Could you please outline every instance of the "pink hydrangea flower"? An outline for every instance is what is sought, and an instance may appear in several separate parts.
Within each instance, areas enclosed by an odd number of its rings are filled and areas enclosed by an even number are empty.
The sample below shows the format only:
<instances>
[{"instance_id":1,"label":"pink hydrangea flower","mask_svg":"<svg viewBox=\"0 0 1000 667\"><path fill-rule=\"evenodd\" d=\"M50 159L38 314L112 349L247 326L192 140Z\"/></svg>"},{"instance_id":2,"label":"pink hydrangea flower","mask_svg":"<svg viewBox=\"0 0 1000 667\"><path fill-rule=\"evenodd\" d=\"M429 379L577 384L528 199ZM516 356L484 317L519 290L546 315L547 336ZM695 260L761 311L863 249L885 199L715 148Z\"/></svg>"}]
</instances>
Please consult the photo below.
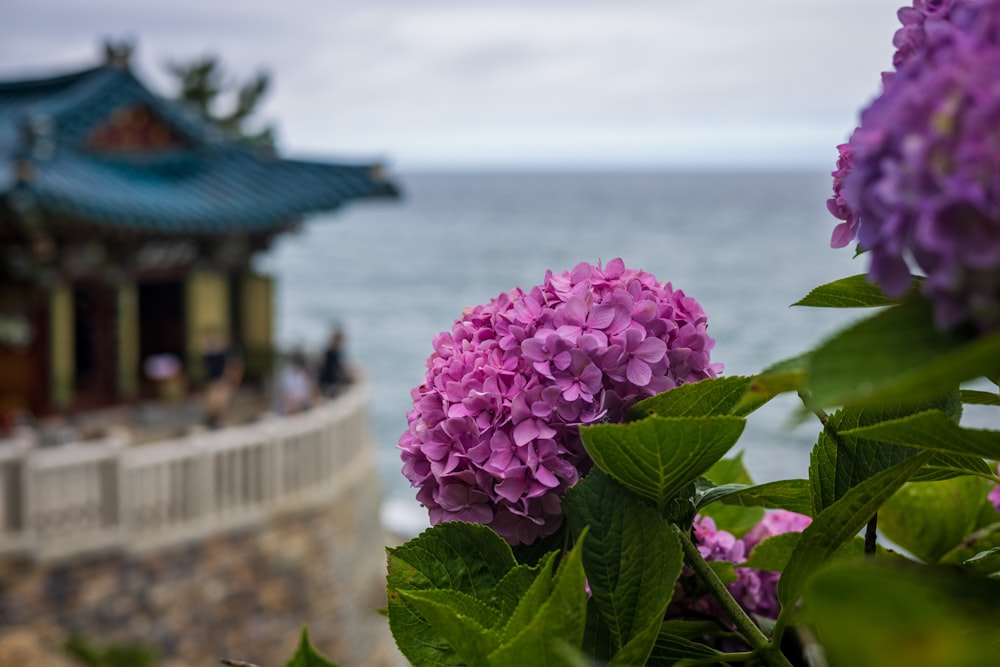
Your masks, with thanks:
<instances>
[{"instance_id":1,"label":"pink hydrangea flower","mask_svg":"<svg viewBox=\"0 0 1000 667\"><path fill-rule=\"evenodd\" d=\"M450 330L435 336L423 383L411 391L414 407L408 414L408 428L399 441L404 476L418 489L417 498L429 511L431 523L460 520L487 524L513 544L528 543L554 532L562 522L561 497L591 466L580 439L578 426L602 421L619 422L627 405L681 384L717 376L722 366L709 361L714 341L706 332L707 316L696 301L645 272L627 268L619 258L604 266L581 263L568 273L547 272L544 283L526 291L516 287L485 304L467 309Z\"/></svg>"},{"instance_id":2,"label":"pink hydrangea flower","mask_svg":"<svg viewBox=\"0 0 1000 667\"><path fill-rule=\"evenodd\" d=\"M717 529L713 519L709 517L697 517L692 527L694 540L701 555L707 561L723 561L738 565L745 562L756 545L772 536L789 532L800 532L812 522L810 517L783 510L767 511L759 523L742 538L737 538L727 531ZM781 573L736 566L737 580L727 586L735 599L747 612L769 618L776 618L781 609L776 590ZM668 617L676 618L689 616L693 613L715 617L722 613L722 608L712 595L705 595L692 600L685 593L683 580L678 582L674 599L668 609Z\"/></svg>"},{"instance_id":3,"label":"pink hydrangea flower","mask_svg":"<svg viewBox=\"0 0 1000 667\"><path fill-rule=\"evenodd\" d=\"M1000 485L993 488L988 495L988 498L992 503L998 512L1000 512ZM1000 464L998 464L998 473L1000 473Z\"/></svg>"}]
</instances>

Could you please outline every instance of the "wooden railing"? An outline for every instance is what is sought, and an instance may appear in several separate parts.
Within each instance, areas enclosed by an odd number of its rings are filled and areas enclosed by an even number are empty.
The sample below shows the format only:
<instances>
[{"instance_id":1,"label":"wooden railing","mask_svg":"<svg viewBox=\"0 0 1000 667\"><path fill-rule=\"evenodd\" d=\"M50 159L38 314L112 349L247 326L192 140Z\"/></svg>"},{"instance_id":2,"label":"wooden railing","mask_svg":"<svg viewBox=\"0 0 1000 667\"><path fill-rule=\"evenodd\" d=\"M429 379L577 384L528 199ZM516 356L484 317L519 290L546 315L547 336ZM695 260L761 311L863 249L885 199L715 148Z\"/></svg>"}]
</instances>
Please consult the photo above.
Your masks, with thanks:
<instances>
[{"instance_id":1,"label":"wooden railing","mask_svg":"<svg viewBox=\"0 0 1000 667\"><path fill-rule=\"evenodd\" d=\"M158 443L129 446L119 437L40 449L27 438L0 441L0 554L20 553L44 560L109 549L140 552L253 525L282 511L311 506L335 498L341 488L373 465L368 423L369 386L362 381L334 399L297 415L268 417L254 423L195 434Z\"/></svg>"}]
</instances>

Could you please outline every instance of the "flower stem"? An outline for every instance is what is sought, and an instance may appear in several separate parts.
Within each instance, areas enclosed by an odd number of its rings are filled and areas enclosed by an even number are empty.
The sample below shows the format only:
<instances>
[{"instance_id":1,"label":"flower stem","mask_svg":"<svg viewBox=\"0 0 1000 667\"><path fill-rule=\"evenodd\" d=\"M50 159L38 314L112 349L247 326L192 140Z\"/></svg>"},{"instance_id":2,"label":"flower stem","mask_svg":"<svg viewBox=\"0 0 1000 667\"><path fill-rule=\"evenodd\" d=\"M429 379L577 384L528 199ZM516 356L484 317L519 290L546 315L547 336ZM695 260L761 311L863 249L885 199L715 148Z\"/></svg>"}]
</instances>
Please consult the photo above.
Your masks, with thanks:
<instances>
[{"instance_id":1,"label":"flower stem","mask_svg":"<svg viewBox=\"0 0 1000 667\"><path fill-rule=\"evenodd\" d=\"M679 538L688 564L709 588L751 647L765 662L773 667L793 667L787 658L781 653L780 648L772 643L737 602L713 569L707 563L692 541L689 534L673 523L673 529Z\"/></svg>"},{"instance_id":2,"label":"flower stem","mask_svg":"<svg viewBox=\"0 0 1000 667\"><path fill-rule=\"evenodd\" d=\"M865 555L875 555L877 551L877 523L878 515L876 512L869 521L866 528L864 551Z\"/></svg>"}]
</instances>

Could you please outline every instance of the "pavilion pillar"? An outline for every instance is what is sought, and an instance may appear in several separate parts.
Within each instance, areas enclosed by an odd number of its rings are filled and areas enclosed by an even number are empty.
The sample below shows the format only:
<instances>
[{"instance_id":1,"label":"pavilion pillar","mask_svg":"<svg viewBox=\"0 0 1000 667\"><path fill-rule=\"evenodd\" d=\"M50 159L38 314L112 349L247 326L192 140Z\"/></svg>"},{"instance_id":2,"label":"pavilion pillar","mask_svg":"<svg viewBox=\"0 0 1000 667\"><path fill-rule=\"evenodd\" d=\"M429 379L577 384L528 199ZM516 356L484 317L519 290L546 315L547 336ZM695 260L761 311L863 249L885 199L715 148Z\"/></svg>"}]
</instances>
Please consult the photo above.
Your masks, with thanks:
<instances>
[{"instance_id":1,"label":"pavilion pillar","mask_svg":"<svg viewBox=\"0 0 1000 667\"><path fill-rule=\"evenodd\" d=\"M196 386L204 380L205 372L202 361L205 339L209 332L217 332L227 343L232 340L229 317L229 288L227 276L216 271L198 270L190 273L185 284L186 356L186 370L188 377Z\"/></svg>"},{"instance_id":2,"label":"pavilion pillar","mask_svg":"<svg viewBox=\"0 0 1000 667\"><path fill-rule=\"evenodd\" d=\"M266 377L272 369L274 353L274 335L273 331L274 313L274 283L270 276L248 272L241 276L240 292L242 320L239 324L240 328L246 372L249 377L257 378Z\"/></svg>"},{"instance_id":3,"label":"pavilion pillar","mask_svg":"<svg viewBox=\"0 0 1000 667\"><path fill-rule=\"evenodd\" d=\"M137 394L139 375L139 315L138 292L136 284L130 280L118 286L116 295L117 327L117 367L118 371L117 384L118 397L125 399L133 398Z\"/></svg>"},{"instance_id":4,"label":"pavilion pillar","mask_svg":"<svg viewBox=\"0 0 1000 667\"><path fill-rule=\"evenodd\" d=\"M74 308L72 287L65 284L58 284L49 291L48 313L49 317L50 399L52 406L56 408L64 408L69 406L74 397L75 371Z\"/></svg>"}]
</instances>

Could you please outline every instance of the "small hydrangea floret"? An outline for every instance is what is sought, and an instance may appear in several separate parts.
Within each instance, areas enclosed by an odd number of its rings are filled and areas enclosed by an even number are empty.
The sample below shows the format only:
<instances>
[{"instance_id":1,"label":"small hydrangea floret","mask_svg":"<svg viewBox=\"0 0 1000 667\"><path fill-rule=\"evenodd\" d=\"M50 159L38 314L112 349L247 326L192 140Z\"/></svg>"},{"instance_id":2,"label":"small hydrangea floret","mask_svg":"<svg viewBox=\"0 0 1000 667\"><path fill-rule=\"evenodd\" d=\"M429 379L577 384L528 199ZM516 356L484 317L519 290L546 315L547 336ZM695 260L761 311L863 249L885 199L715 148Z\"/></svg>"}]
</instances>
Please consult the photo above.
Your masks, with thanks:
<instances>
[{"instance_id":1,"label":"small hydrangea floret","mask_svg":"<svg viewBox=\"0 0 1000 667\"><path fill-rule=\"evenodd\" d=\"M513 544L528 543L554 532L562 522L561 497L592 465L580 440L579 425L620 421L628 404L682 384L716 376L722 367L709 361L714 341L706 332L707 318L697 301L645 272L626 268L619 258L604 266L581 263L568 273L547 272L544 283L524 292L520 287L500 295L486 304L467 309L453 327L435 337L423 384L412 390L413 408L408 414L408 428L399 441L404 476L418 489L417 499L428 509L431 523L458 520L487 524Z\"/></svg>"}]
</instances>

